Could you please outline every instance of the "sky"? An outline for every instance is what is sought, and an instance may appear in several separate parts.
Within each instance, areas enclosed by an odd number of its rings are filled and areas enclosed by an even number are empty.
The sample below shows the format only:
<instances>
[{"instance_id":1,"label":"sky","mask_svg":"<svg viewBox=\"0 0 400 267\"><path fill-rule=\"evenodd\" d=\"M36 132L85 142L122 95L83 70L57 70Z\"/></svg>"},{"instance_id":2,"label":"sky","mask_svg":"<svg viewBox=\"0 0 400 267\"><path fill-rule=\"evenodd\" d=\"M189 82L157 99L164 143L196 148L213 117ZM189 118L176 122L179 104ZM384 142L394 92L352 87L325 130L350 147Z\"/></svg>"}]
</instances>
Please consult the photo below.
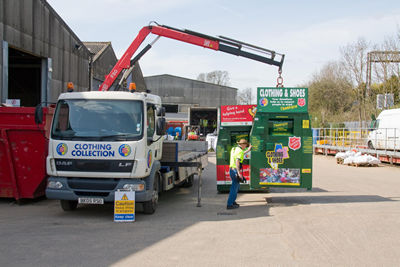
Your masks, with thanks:
<instances>
[{"instance_id":1,"label":"sky","mask_svg":"<svg viewBox=\"0 0 400 267\"><path fill-rule=\"evenodd\" d=\"M121 56L134 39L142 27L149 25L151 21L181 29L187 29L213 36L221 35L272 50L286 55L282 74L285 87L301 86L307 83L327 62L340 60L340 48L356 42L361 37L372 43L382 44L386 37L400 33L400 0L354 0L350 1L284 0L279 1L261 0L248 1L228 0L103 0L48 0L49 3L82 41L111 41L117 57ZM278 72L277 67L224 53L161 37L139 62L144 76L167 74L194 79L200 74L217 70L228 71L230 78L230 86L240 89L251 88L255 91L257 87L276 87ZM141 47L153 41L157 36L149 35Z\"/></svg>"}]
</instances>

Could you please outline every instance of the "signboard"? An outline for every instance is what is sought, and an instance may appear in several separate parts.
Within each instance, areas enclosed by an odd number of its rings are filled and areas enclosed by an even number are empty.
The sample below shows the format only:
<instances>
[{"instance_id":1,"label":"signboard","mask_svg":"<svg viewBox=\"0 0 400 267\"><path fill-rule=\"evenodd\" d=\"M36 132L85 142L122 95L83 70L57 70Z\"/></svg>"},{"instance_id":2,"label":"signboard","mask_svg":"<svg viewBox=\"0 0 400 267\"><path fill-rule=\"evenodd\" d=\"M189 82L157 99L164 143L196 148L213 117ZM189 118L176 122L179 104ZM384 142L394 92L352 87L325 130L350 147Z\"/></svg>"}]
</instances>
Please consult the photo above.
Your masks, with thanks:
<instances>
[{"instance_id":1,"label":"signboard","mask_svg":"<svg viewBox=\"0 0 400 267\"><path fill-rule=\"evenodd\" d=\"M89 142L73 141L62 141L64 142L55 143L56 149L57 157L62 158L84 158L101 159L110 158L129 159L133 159L134 155L134 149L131 144L106 142L98 143Z\"/></svg>"},{"instance_id":2,"label":"signboard","mask_svg":"<svg viewBox=\"0 0 400 267\"><path fill-rule=\"evenodd\" d=\"M119 190L115 192L114 210L114 221L117 222L131 222L135 221L135 191L121 190Z\"/></svg>"},{"instance_id":3,"label":"signboard","mask_svg":"<svg viewBox=\"0 0 400 267\"><path fill-rule=\"evenodd\" d=\"M270 134L273 135L281 135L279 136L286 135L291 135L293 132L293 121L285 120L270 120L268 126L270 130Z\"/></svg>"},{"instance_id":4,"label":"signboard","mask_svg":"<svg viewBox=\"0 0 400 267\"><path fill-rule=\"evenodd\" d=\"M20 99L6 99L6 106L13 107L20 107Z\"/></svg>"},{"instance_id":5,"label":"signboard","mask_svg":"<svg viewBox=\"0 0 400 267\"><path fill-rule=\"evenodd\" d=\"M231 184L231 180L229 172L229 165L217 165L217 185L220 185ZM250 165L243 165L243 174L244 178L248 181L250 180Z\"/></svg>"},{"instance_id":6,"label":"signboard","mask_svg":"<svg viewBox=\"0 0 400 267\"><path fill-rule=\"evenodd\" d=\"M221 106L221 126L227 126L248 125L252 125L253 120L256 112L257 106L255 105L224 105L226 106Z\"/></svg>"},{"instance_id":7,"label":"signboard","mask_svg":"<svg viewBox=\"0 0 400 267\"><path fill-rule=\"evenodd\" d=\"M308 106L308 88L299 88L259 87L257 91L257 112L271 112L278 113L283 112L287 113L300 112L307 112Z\"/></svg>"},{"instance_id":8,"label":"signboard","mask_svg":"<svg viewBox=\"0 0 400 267\"><path fill-rule=\"evenodd\" d=\"M280 185L295 186L299 186L300 184L300 169L294 168L281 168L277 169L269 168L262 168L264 169L260 169L260 184L263 185ZM312 169L307 169L310 170Z\"/></svg>"}]
</instances>

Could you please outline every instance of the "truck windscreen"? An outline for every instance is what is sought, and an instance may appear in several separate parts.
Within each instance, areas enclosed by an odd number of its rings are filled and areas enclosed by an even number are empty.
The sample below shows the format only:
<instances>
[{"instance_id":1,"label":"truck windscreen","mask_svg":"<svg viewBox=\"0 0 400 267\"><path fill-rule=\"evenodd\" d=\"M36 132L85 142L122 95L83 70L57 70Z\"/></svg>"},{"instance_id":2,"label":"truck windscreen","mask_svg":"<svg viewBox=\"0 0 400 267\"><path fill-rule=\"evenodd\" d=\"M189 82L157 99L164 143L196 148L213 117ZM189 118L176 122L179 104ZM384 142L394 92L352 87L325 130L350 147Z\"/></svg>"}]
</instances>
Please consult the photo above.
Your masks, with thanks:
<instances>
[{"instance_id":1,"label":"truck windscreen","mask_svg":"<svg viewBox=\"0 0 400 267\"><path fill-rule=\"evenodd\" d=\"M105 141L117 141L138 140L143 137L143 102L130 100L98 100L76 99L70 99L66 100L60 100L57 105L52 126L51 136L53 139L66 140L82 140Z\"/></svg>"}]
</instances>

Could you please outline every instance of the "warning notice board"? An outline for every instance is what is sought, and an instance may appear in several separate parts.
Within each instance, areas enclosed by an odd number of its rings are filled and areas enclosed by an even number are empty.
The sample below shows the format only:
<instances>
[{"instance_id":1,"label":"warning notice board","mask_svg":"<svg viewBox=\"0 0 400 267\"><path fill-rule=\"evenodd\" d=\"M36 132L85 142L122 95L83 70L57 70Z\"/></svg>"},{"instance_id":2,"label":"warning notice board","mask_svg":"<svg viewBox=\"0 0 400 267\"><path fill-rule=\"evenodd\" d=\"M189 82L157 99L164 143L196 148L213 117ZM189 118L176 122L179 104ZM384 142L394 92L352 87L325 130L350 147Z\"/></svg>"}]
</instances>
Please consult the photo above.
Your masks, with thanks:
<instances>
[{"instance_id":1,"label":"warning notice board","mask_svg":"<svg viewBox=\"0 0 400 267\"><path fill-rule=\"evenodd\" d=\"M114 221L117 222L131 222L135 221L135 191L124 191L120 190L115 192L114 211Z\"/></svg>"}]
</instances>

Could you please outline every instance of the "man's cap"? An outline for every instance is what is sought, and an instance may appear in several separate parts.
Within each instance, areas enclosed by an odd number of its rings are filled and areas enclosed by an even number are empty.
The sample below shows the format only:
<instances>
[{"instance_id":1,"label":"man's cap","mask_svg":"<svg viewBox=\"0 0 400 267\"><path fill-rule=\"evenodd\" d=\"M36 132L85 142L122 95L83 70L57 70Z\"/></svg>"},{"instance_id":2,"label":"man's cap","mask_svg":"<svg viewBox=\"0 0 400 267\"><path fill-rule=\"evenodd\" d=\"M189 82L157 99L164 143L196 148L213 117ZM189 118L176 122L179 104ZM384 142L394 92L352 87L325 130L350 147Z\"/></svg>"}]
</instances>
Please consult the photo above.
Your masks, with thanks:
<instances>
[{"instance_id":1,"label":"man's cap","mask_svg":"<svg viewBox=\"0 0 400 267\"><path fill-rule=\"evenodd\" d=\"M245 139L241 139L236 143L239 144L244 144L248 145L248 141Z\"/></svg>"}]
</instances>

